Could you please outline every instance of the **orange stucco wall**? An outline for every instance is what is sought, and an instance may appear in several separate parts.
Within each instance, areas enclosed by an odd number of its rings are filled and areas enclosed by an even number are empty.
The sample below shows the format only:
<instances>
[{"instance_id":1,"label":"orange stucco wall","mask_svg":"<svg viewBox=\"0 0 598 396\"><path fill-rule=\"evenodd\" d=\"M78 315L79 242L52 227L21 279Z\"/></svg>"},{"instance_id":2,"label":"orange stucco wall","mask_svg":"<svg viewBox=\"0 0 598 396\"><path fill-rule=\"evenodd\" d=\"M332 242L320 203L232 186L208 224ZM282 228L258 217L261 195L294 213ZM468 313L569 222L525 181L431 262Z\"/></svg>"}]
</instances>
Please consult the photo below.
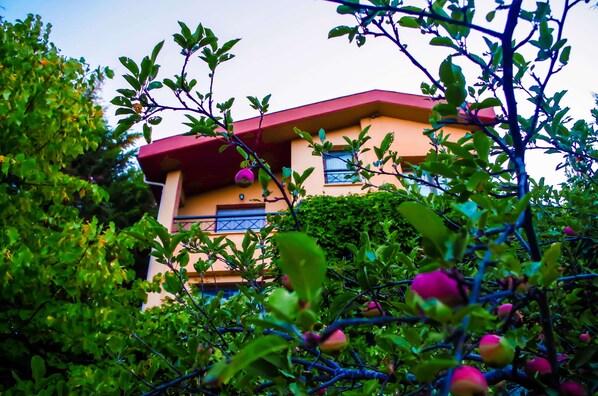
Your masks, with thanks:
<instances>
[{"instance_id":1,"label":"orange stucco wall","mask_svg":"<svg viewBox=\"0 0 598 396\"><path fill-rule=\"evenodd\" d=\"M332 131L326 131L326 139L336 147L341 148L347 144L343 137L347 136L351 139L356 139L361 131L369 125L370 129L368 133L371 138L363 148L371 148L368 152L359 155L365 164L371 164L377 160L373 147L379 145L388 132L394 132L394 140L390 150L396 151L402 157L412 160L424 157L431 148L429 140L422 132L428 125L421 123L396 119L388 117L363 118L359 125ZM298 139L293 141L291 146L292 166L294 170L301 171L309 167L316 168L305 185L308 195L329 195L336 196L362 192L362 184L325 184L323 161L321 157L314 156L306 141ZM400 184L393 176L380 175L372 177L371 182L378 186L385 183ZM445 133L450 135L453 141L465 135L467 131L454 128L446 128ZM385 171L393 171L387 163Z\"/></svg>"},{"instance_id":2,"label":"orange stucco wall","mask_svg":"<svg viewBox=\"0 0 598 396\"><path fill-rule=\"evenodd\" d=\"M235 205L256 204L263 203L261 187L257 181L249 188L243 188L233 185L201 194L186 197L184 206L180 207L177 214L179 216L209 216L216 215L217 206ZM273 203L269 202L265 203L265 212L271 212L284 211L286 207L283 201ZM280 196L277 192L276 186L271 181L269 188L272 192L271 198ZM244 194L244 200L240 199L239 194ZM281 175L276 176L281 177Z\"/></svg>"}]
</instances>

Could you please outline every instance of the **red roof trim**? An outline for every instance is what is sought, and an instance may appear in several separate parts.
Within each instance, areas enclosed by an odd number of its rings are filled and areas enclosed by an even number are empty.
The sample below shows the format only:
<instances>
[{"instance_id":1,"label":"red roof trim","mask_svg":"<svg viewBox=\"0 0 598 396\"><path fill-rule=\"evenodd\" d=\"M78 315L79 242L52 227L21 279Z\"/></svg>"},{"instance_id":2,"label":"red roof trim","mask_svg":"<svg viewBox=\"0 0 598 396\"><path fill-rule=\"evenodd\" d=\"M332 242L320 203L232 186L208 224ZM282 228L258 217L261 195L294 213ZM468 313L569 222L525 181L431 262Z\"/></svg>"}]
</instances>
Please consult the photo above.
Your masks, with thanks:
<instances>
[{"instance_id":1,"label":"red roof trim","mask_svg":"<svg viewBox=\"0 0 598 396\"><path fill-rule=\"evenodd\" d=\"M435 103L429 98L425 96L378 90L364 92L345 96L301 106L268 114L263 117L262 124L262 129L278 126L332 113L344 109L380 102L386 103L407 108L427 109L431 110ZM151 145L141 147L138 155L140 159L173 151L185 147L200 145L207 141L214 140L210 138L178 135L154 141ZM260 116L247 119L233 123L236 135L240 135L256 131L259 126ZM495 114L489 108L479 114L484 118L493 119Z\"/></svg>"}]
</instances>

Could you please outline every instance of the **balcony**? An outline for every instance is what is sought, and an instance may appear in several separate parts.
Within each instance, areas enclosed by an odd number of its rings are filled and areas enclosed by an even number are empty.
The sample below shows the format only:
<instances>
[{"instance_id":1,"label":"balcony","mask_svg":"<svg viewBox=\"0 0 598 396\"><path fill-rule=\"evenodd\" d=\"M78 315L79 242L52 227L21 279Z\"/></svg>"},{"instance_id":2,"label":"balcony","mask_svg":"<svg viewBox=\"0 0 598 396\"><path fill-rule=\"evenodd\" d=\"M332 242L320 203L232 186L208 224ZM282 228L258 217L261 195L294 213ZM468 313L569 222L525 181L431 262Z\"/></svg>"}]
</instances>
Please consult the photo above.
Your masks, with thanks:
<instances>
[{"instance_id":1,"label":"balcony","mask_svg":"<svg viewBox=\"0 0 598 396\"><path fill-rule=\"evenodd\" d=\"M263 228L269 223L268 218L273 215L284 214L284 212L263 212L265 213L253 214L215 215L216 216L175 216L173 231L178 231L180 226L184 230L189 230L191 226L197 223L201 231L209 233L219 233L244 232L249 229L254 230L258 230Z\"/></svg>"}]
</instances>

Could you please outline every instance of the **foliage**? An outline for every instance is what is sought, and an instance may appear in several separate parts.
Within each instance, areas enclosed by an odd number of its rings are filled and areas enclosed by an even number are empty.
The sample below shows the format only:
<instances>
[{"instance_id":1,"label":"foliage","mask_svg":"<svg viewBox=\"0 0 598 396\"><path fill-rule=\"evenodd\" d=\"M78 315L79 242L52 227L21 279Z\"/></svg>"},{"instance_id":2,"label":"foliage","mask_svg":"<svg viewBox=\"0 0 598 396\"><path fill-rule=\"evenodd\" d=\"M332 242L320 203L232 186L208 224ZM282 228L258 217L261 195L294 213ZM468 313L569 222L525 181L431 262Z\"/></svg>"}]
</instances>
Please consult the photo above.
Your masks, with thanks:
<instances>
[{"instance_id":1,"label":"foliage","mask_svg":"<svg viewBox=\"0 0 598 396\"><path fill-rule=\"evenodd\" d=\"M122 374L130 375L116 364L112 347L120 336L129 333L148 287L136 282L126 289L123 285L134 280L131 249L139 244L138 240L118 231L113 223L100 224L96 218L81 218L79 204L84 200L99 206L108 196L97 184L70 174L70 167L80 154L99 147L105 127L100 106L94 103L93 94L104 73L98 70L91 71L79 61L60 56L54 45L49 42L49 28L42 24L39 17L30 16L23 21L3 22L0 32L0 84L3 104L0 108L0 225L0 272L2 276L0 287L0 391L4 394L32 394L111 393L124 387L117 384Z\"/></svg>"},{"instance_id":2,"label":"foliage","mask_svg":"<svg viewBox=\"0 0 598 396\"><path fill-rule=\"evenodd\" d=\"M298 217L304 231L315 239L324 250L330 260L335 259L342 259L351 256L350 245L358 246L363 232L367 233L373 246L385 244L389 232L398 232L401 237L397 242L401 245L400 250L407 255L417 246L417 234L407 221L402 218L398 209L400 203L404 202L405 198L398 195L386 192L364 194L335 197L327 196L313 196L303 199L297 209ZM281 224L282 229L291 225ZM384 223L392 219L391 225Z\"/></svg>"},{"instance_id":3,"label":"foliage","mask_svg":"<svg viewBox=\"0 0 598 396\"><path fill-rule=\"evenodd\" d=\"M122 230L135 224L145 215L155 216L157 212L155 201L148 185L144 183L143 173L132 162L137 150L131 148L140 137L140 134L123 131L119 132L112 130L103 125L102 130L97 133L100 139L97 146L86 150L69 165L68 173L95 184L100 187L108 194L108 198L96 202L89 196L73 196L73 203L79 210L81 217L90 220L95 217L102 224L114 223L117 230ZM135 260L133 265L137 278L146 279L150 251L146 249L135 249L133 252Z\"/></svg>"},{"instance_id":4,"label":"foliage","mask_svg":"<svg viewBox=\"0 0 598 396\"><path fill-rule=\"evenodd\" d=\"M71 173L83 179L88 180L98 185L108 193L109 198L96 203L83 197L78 205L82 216L88 219L95 217L105 224L113 222L118 229L123 229L136 223L147 213L156 215L155 203L149 188L143 181L143 174L132 162L138 150L132 148L140 134L127 132L117 132L109 129L105 129L98 133L101 139L96 147L86 151L76 158L74 162L70 165Z\"/></svg>"},{"instance_id":5,"label":"foliage","mask_svg":"<svg viewBox=\"0 0 598 396\"><path fill-rule=\"evenodd\" d=\"M322 391L349 394L449 394L454 368L465 364L481 368L494 394L558 394L559 384L569 380L583 383L589 394L595 393L598 384L595 312L597 231L596 226L596 123L572 120L560 103L565 91L552 94L551 78L567 65L571 51L563 34L569 11L581 1L564 2L553 10L549 3L496 2L494 8L482 16L474 1L435 0L416 6L388 0L355 1L331 0L352 23L332 29L329 37L345 36L362 47L370 37L385 37L423 73L422 92L435 101L426 133L432 148L413 176L399 172L403 159L390 149L391 133L374 150L376 162L364 163L360 154L368 137L366 130L348 144L356 159L349 163L370 186L373 175L392 175L407 188L409 201L400 203L398 211L421 236L421 249L403 253L402 235L385 222L383 240L374 244L364 231L347 260L324 260L325 252L307 235L295 232L277 235L270 244L269 233L248 233L240 249L222 237L213 241L196 227L170 235L156 224L155 258L170 269L163 288L176 297L165 312L178 309L189 312L180 328L194 328L192 337L204 339L214 352L193 361L197 348L155 358L177 368L145 376L150 395L165 391L210 394L316 393ZM216 67L233 57L230 52L237 39L219 45L214 33L200 24L194 32L181 22L181 31L173 36L184 57L180 75L158 80L160 43L140 64L122 57L130 87L113 100L123 117L118 128L126 129L142 121L147 139L164 110L185 111L190 135L219 138L240 152L244 166L259 168L265 200L282 199L290 207L296 229L302 224L294 209L304 193L300 184L311 171L284 169L282 180L275 179L267 164L235 134L231 113L233 99L217 104L212 100ZM201 274L216 260L224 261L243 276L242 294L225 303L190 293L187 284L189 263ZM526 154L531 150L562 154L570 173L569 183L557 189L531 179L526 170ZM459 288L455 307L409 292L409 284L416 275L439 269ZM499 334L516 350L513 362L500 369L484 363L476 353L480 338L487 333ZM446 56L439 66L426 66L410 52L412 47L403 41L403 29L416 29ZM263 281L270 258L297 286L294 292ZM323 353L317 346L340 329L351 339L348 347L334 355ZM525 362L540 355L550 362L551 375L540 378L524 372ZM333 147L322 130L317 141L308 132L298 131L317 155L326 155ZM208 70L208 82L206 89L187 73L195 54ZM442 128L455 124L473 131L457 141L449 141ZM385 315L371 317L361 314L362 302L380 303ZM496 307L509 301L515 308L505 321L496 316ZM268 106L268 98L249 98L262 117ZM158 101L153 91L163 89L173 95L174 103ZM426 184L443 193L424 195L414 182ZM529 113L516 105L525 98L533 105ZM278 197L266 188L270 177L275 181ZM587 332L595 339L588 344L577 336ZM433 285L430 294L447 292L441 285ZM399 189L386 184L379 187L398 195ZM465 63L478 71L468 75ZM197 262L190 253L204 253ZM479 52L473 42L485 43Z\"/></svg>"}]
</instances>

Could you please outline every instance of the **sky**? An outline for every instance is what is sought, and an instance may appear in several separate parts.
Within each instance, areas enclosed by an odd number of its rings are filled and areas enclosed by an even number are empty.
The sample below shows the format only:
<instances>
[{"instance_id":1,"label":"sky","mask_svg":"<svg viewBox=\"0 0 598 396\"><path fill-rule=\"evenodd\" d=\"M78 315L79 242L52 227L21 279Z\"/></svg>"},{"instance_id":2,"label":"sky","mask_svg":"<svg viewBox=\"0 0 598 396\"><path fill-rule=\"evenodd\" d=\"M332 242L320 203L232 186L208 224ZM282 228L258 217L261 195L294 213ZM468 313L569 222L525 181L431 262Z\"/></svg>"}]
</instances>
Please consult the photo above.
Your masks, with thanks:
<instances>
[{"instance_id":1,"label":"sky","mask_svg":"<svg viewBox=\"0 0 598 396\"><path fill-rule=\"evenodd\" d=\"M421 93L419 87L424 78L390 43L381 39L373 39L360 49L343 38L327 39L328 31L335 26L352 23L352 18L335 14L336 5L320 0L155 0L133 1L105 0L0 0L0 14L8 21L25 18L28 13L40 14L44 22L52 24L51 39L64 55L78 59L82 57L92 66L107 66L115 70L115 78L106 82L102 89L102 104L107 106L118 88L128 88L121 76L126 71L117 58L126 56L138 62L160 41L166 39L166 43L158 59L164 78L180 71L181 59L171 36L179 30L177 21L183 21L193 29L200 23L212 29L222 42L235 38L242 38L232 51L237 56L217 70L215 89L216 98L221 100L236 97L233 115L236 120L255 116L245 97L272 94L270 111L276 111L374 89L379 89L417 94ZM592 93L598 91L597 55L594 42L598 36L598 10L583 5L572 12L566 33L573 48L570 63L553 81L553 90L570 90L563 102L572 108L573 117L590 119L590 110L594 104ZM430 70L436 71L443 54L431 52L417 31L413 29L406 38L413 43L410 48L430 65ZM182 133L181 115L165 114L165 121L155 129L153 138L157 139ZM554 161L539 157L534 159L531 172L538 175L554 169ZM205 87L207 80L207 70L198 63L190 70ZM110 125L115 125L114 108L107 107ZM554 8L565 0L553 1ZM522 98L519 103L525 107L525 102Z\"/></svg>"}]
</instances>

